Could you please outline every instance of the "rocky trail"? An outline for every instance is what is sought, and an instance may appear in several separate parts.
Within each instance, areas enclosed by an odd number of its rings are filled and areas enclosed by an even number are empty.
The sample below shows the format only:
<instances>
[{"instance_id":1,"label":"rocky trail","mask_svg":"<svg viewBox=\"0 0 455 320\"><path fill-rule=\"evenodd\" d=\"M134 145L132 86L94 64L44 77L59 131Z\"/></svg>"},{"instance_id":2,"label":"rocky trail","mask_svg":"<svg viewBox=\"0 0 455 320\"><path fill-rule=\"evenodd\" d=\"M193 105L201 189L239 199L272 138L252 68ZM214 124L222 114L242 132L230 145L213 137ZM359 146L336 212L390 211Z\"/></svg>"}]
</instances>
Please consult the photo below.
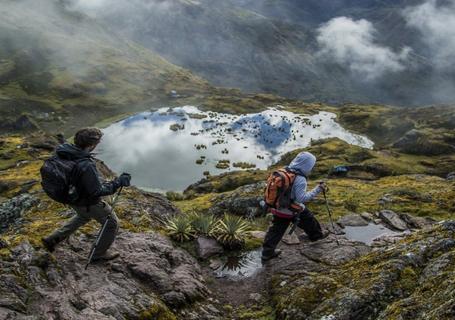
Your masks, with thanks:
<instances>
[{"instance_id":1,"label":"rocky trail","mask_svg":"<svg viewBox=\"0 0 455 320\"><path fill-rule=\"evenodd\" d=\"M257 216L258 195L263 191L262 177L254 176L249 183L230 180L231 176L220 177L220 189L224 180L228 181L232 190L224 193L210 191L212 181L205 181L203 187L213 194L201 194L189 202L171 202L162 195L146 192L133 187L123 193L116 209L122 227L112 249L120 253L120 257L112 261L92 265L85 271L88 252L99 227L96 223L87 225L60 246L51 254L43 250L38 240L72 215L71 211L50 201L44 195L38 183L38 170L48 151L32 149L12 138L10 150L25 159L0 171L5 192L0 207L0 319L38 320L83 319L157 319L161 320L232 319L238 320L307 319L357 320L372 319L439 319L447 320L455 318L455 227L450 218L437 222L424 213L413 215L405 213L418 205L432 212L447 214L451 209L447 202L451 180L420 175L397 177L391 184L399 180L426 185L431 182L432 193L412 191L389 189L371 196L371 213L362 212L369 207L356 207L358 213L337 214L335 233L320 241L299 240L300 230L292 237L286 236L279 246L283 251L281 256L264 265L260 264L260 247L251 247L239 255L214 247L211 255L199 257L196 243L218 243L213 239L205 240L201 237L183 244L173 242L164 233L161 223L166 217L182 214L186 207L219 216L225 211L246 217ZM337 187L341 191L360 182L356 180L332 179L331 206L336 210L343 208L338 201ZM260 243L265 225L258 223L250 234ZM321 221L325 221L323 206L317 202L312 204ZM104 177L109 178L114 174L102 163L97 163ZM412 197L413 208L405 206L408 197ZM385 203L377 206L376 198ZM198 208L202 203L207 211ZM351 199L352 208L357 203ZM377 188L371 183L368 188ZM9 148L8 139L4 145Z\"/></svg>"}]
</instances>

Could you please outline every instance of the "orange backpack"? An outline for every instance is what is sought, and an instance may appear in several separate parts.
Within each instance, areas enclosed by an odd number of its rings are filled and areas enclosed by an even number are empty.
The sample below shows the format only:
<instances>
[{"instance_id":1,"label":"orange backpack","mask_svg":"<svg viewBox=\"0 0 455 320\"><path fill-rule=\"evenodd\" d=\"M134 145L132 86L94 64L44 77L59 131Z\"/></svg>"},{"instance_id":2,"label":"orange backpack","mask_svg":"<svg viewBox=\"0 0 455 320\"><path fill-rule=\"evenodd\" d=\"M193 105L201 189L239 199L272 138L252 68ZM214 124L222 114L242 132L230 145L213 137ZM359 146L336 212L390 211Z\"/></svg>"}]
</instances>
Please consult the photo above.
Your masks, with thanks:
<instances>
[{"instance_id":1,"label":"orange backpack","mask_svg":"<svg viewBox=\"0 0 455 320\"><path fill-rule=\"evenodd\" d=\"M290 171L285 168L283 168L273 172L268 178L265 190L264 200L269 208L280 209L290 209L294 211L300 211L301 207L292 203L291 194L293 184L296 177L296 173Z\"/></svg>"}]
</instances>

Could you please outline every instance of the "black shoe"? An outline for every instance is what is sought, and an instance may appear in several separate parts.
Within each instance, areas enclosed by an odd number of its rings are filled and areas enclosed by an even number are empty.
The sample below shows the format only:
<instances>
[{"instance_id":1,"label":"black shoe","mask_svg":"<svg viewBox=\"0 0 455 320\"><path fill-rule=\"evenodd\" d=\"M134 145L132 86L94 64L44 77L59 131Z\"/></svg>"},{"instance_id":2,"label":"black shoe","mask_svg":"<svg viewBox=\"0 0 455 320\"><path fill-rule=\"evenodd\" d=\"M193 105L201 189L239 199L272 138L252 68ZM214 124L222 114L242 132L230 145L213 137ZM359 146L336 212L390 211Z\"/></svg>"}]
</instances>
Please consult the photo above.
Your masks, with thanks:
<instances>
[{"instance_id":1,"label":"black shoe","mask_svg":"<svg viewBox=\"0 0 455 320\"><path fill-rule=\"evenodd\" d=\"M55 247L57 243L55 241L48 238L42 238L41 241L43 245L47 251L52 252L55 250Z\"/></svg>"},{"instance_id":2,"label":"black shoe","mask_svg":"<svg viewBox=\"0 0 455 320\"><path fill-rule=\"evenodd\" d=\"M310 238L308 237L309 240L313 242L321 240L327 238L330 234L331 233L327 230L324 230L320 235L320 236L314 238Z\"/></svg>"},{"instance_id":3,"label":"black shoe","mask_svg":"<svg viewBox=\"0 0 455 320\"><path fill-rule=\"evenodd\" d=\"M279 249L275 250L271 255L266 255L265 257L263 254L261 258L262 262L265 262L277 257L280 255L281 255L282 251Z\"/></svg>"},{"instance_id":4,"label":"black shoe","mask_svg":"<svg viewBox=\"0 0 455 320\"><path fill-rule=\"evenodd\" d=\"M113 252L111 253L107 253L101 256L95 257L92 258L92 262L99 262L113 260L119 257L120 256L119 252Z\"/></svg>"}]
</instances>

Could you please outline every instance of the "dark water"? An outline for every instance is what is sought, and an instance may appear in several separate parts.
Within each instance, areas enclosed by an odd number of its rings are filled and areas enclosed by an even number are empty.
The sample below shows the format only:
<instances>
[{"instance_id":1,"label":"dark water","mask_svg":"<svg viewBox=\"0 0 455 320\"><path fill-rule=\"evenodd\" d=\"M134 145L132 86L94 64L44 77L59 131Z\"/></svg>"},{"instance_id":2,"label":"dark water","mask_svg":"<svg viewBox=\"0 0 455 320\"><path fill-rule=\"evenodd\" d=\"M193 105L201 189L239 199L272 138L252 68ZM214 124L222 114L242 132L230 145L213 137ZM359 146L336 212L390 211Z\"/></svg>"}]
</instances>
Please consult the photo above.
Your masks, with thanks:
<instances>
[{"instance_id":1,"label":"dark water","mask_svg":"<svg viewBox=\"0 0 455 320\"><path fill-rule=\"evenodd\" d=\"M375 239L385 235L396 235L400 233L391 230L384 226L379 224L370 223L366 226L346 226L344 229L345 233L345 237L351 240L358 241L362 242L370 246Z\"/></svg>"},{"instance_id":2,"label":"dark water","mask_svg":"<svg viewBox=\"0 0 455 320\"><path fill-rule=\"evenodd\" d=\"M234 255L226 257L225 258L221 267L214 271L215 276L218 278L225 278L233 280L238 280L246 277L250 277L255 275L262 267L261 258L261 248L256 250L252 251L240 254L241 255Z\"/></svg>"},{"instance_id":3,"label":"dark water","mask_svg":"<svg viewBox=\"0 0 455 320\"><path fill-rule=\"evenodd\" d=\"M372 148L373 143L366 138L349 132L336 123L334 114L325 112L310 116L305 116L283 111L277 108L254 114L236 115L200 111L196 107L186 106L172 109L162 108L157 111L140 113L123 121L113 124L104 130L105 135L98 149L99 157L118 173L129 172L133 175L133 184L139 187L161 191L175 190L180 191L203 177L203 173L208 170L212 176L226 171L240 170L232 165L237 162L244 162L263 169L275 162L286 152L308 146L311 140L332 137L338 137L350 143ZM219 160L230 160L228 168L223 169L215 168Z\"/></svg>"}]
</instances>

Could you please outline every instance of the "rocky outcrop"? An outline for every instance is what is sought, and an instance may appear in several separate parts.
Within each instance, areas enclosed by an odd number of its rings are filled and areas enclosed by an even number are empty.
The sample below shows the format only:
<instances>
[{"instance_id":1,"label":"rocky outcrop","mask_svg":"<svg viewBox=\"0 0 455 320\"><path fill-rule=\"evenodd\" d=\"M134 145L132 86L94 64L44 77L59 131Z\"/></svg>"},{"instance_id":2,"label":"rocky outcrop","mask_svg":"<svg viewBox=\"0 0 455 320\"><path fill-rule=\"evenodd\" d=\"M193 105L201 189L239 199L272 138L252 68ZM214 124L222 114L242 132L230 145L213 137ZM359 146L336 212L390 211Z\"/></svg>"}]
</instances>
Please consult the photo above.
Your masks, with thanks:
<instances>
[{"instance_id":1,"label":"rocky outcrop","mask_svg":"<svg viewBox=\"0 0 455 320\"><path fill-rule=\"evenodd\" d=\"M226 212L247 217L254 217L259 215L262 213L262 209L259 204L259 203L263 198L262 194L266 184L262 182L254 184L247 185L237 188L236 190L229 193L218 196L214 199L214 205L209 209L209 213L216 215L220 215Z\"/></svg>"},{"instance_id":2,"label":"rocky outcrop","mask_svg":"<svg viewBox=\"0 0 455 320\"><path fill-rule=\"evenodd\" d=\"M10 199L0 204L0 233L5 230L11 225L19 222L24 214L30 209L36 205L39 201L37 198L29 194L22 194Z\"/></svg>"},{"instance_id":3,"label":"rocky outcrop","mask_svg":"<svg viewBox=\"0 0 455 320\"><path fill-rule=\"evenodd\" d=\"M339 219L338 219L337 223L343 227L346 226L363 226L368 225L368 221L364 219L361 215L355 214L350 214L348 215L343 216Z\"/></svg>"},{"instance_id":4,"label":"rocky outcrop","mask_svg":"<svg viewBox=\"0 0 455 320\"><path fill-rule=\"evenodd\" d=\"M394 143L393 146L394 147L405 153L417 154L422 155L434 155L449 154L455 152L455 146L443 140L437 132L428 131L421 131L414 129L408 131L405 135Z\"/></svg>"},{"instance_id":5,"label":"rocky outcrop","mask_svg":"<svg viewBox=\"0 0 455 320\"><path fill-rule=\"evenodd\" d=\"M71 240L71 246L64 245L56 250L55 259L44 252L33 248L29 243L25 242L13 249L10 259L0 261L2 271L0 275L0 319L29 319L39 315L39 319L140 319L174 319L169 307L181 306L202 299L207 293L200 269L196 261L187 252L175 248L169 240L155 233L139 234L126 232L119 235L112 249L121 253L119 258L110 262L90 265L88 269L84 270L88 248L95 239L82 236Z\"/></svg>"},{"instance_id":6,"label":"rocky outcrop","mask_svg":"<svg viewBox=\"0 0 455 320\"><path fill-rule=\"evenodd\" d=\"M379 212L379 217L388 225L392 228L398 230L403 231L407 229L408 229L407 224L402 220L398 214L390 210L383 210Z\"/></svg>"},{"instance_id":7,"label":"rocky outcrop","mask_svg":"<svg viewBox=\"0 0 455 320\"><path fill-rule=\"evenodd\" d=\"M429 230L411 235L403 241L395 243L391 246L385 246L367 254L370 249L354 244L349 245L343 239L339 247L327 240L308 245L300 251L303 257L297 257L291 261L281 262L274 267L276 274L272 283L273 298L276 304L277 318L284 319L421 319L451 319L455 317L455 283L452 278L455 267L455 221L451 221L436 226Z\"/></svg>"}]
</instances>

